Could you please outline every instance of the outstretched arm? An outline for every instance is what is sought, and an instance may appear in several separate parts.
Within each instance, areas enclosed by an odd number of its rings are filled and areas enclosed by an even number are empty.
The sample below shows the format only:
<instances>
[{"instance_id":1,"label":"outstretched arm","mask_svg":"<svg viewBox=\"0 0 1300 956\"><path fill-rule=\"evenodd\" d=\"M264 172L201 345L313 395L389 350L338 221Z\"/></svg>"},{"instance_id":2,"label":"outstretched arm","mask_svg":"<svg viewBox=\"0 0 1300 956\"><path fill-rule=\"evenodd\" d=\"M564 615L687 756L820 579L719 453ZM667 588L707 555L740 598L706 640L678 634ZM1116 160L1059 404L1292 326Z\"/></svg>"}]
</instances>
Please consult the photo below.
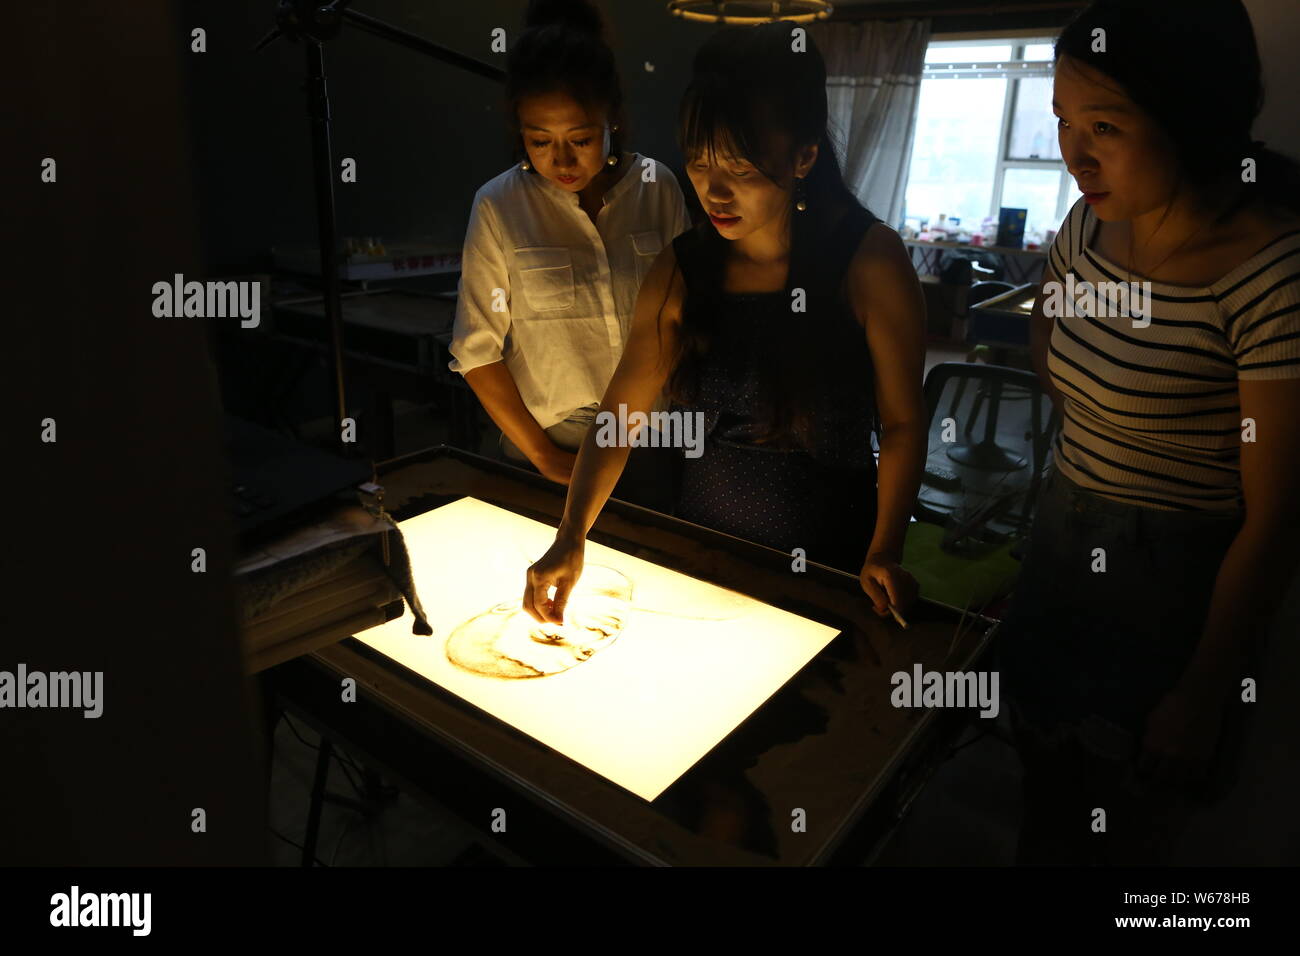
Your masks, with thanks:
<instances>
[{"instance_id":1,"label":"outstretched arm","mask_svg":"<svg viewBox=\"0 0 1300 956\"><path fill-rule=\"evenodd\" d=\"M658 256L640 289L628 342L618 366L603 397L596 424L589 428L579 452L569 487L564 514L553 547L528 571L522 607L537 620L562 623L565 603L580 574L585 537L615 487L629 456L629 447L598 445L599 422L606 412L616 415L622 404L629 419L638 410L648 416L669 375L677 345L683 285L671 244ZM547 596L551 585L557 589L553 599Z\"/></svg>"}]
</instances>

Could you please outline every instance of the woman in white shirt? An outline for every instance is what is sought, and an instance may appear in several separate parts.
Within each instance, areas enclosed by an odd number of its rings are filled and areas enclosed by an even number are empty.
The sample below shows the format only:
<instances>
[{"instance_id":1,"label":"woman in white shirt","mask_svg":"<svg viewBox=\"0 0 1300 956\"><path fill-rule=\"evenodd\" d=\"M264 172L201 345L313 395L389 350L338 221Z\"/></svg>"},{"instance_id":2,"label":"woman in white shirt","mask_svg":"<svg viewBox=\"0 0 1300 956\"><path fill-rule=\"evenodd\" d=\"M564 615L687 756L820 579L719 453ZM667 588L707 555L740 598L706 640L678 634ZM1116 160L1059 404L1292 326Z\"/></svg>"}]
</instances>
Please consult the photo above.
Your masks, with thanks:
<instances>
[{"instance_id":1,"label":"woman in white shirt","mask_svg":"<svg viewBox=\"0 0 1300 956\"><path fill-rule=\"evenodd\" d=\"M460 372L502 432L502 453L510 460L530 463L549 479L567 484L579 448L626 344L639 285L661 249L689 226L682 192L668 167L620 147L624 127L620 82L612 53L603 38L601 16L587 0L533 0L528 7L525 33L512 45L507 68L507 104L527 158L482 186L475 196L463 252L450 370Z\"/></svg>"}]
</instances>

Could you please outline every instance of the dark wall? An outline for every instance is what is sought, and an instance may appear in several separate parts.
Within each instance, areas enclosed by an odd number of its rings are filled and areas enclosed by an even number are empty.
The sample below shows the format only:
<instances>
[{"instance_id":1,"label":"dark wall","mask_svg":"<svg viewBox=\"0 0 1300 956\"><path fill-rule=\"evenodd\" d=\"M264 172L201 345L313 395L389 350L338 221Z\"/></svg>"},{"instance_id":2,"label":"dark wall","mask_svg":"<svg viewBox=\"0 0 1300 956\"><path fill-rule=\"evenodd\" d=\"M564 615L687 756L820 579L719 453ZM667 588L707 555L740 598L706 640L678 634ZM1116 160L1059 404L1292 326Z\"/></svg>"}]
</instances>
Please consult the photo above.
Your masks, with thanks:
<instances>
[{"instance_id":1,"label":"dark wall","mask_svg":"<svg viewBox=\"0 0 1300 956\"><path fill-rule=\"evenodd\" d=\"M349 27L325 46L337 160L348 155L358 162L358 183L336 185L340 235L425 236L457 245L461 242L475 190L511 163L499 85ZM274 26L275 0L191 0L183 6L183 26L207 30L208 53L189 56L188 105L192 121L205 259L214 273L267 268L269 249L275 242L315 243L315 221L310 142L303 86L305 74L303 46L282 39L255 55L251 47ZM674 131L677 104L689 78L691 56L715 27L683 22L668 15L663 0L602 0L622 75L633 132L630 147L681 170ZM504 67L505 55L490 52L491 30L502 26L511 40L522 31L524 0L356 0L356 10L461 53Z\"/></svg>"},{"instance_id":2,"label":"dark wall","mask_svg":"<svg viewBox=\"0 0 1300 956\"><path fill-rule=\"evenodd\" d=\"M231 576L235 547L225 514L228 480L220 446L216 378L209 363L202 320L154 317L152 283L198 270L199 245L180 71L186 58L173 10L165 2L79 3L60 1L12 7L16 75L41 78L14 89L4 154L16 164L5 206L7 231L17 243L9 262L12 323L4 350L6 398L17 405L5 440L11 464L4 552L5 610L0 616L0 670L102 672L102 716L87 720L79 710L29 709L0 711L0 865L106 865L253 864L265 860L265 784L258 766L253 691L242 676ZM58 163L55 182L39 179L45 156ZM206 811L207 830L196 834L190 824L196 807ZM196 574L191 555L196 546L206 550L207 570ZM49 418L56 433L42 436Z\"/></svg>"}]
</instances>

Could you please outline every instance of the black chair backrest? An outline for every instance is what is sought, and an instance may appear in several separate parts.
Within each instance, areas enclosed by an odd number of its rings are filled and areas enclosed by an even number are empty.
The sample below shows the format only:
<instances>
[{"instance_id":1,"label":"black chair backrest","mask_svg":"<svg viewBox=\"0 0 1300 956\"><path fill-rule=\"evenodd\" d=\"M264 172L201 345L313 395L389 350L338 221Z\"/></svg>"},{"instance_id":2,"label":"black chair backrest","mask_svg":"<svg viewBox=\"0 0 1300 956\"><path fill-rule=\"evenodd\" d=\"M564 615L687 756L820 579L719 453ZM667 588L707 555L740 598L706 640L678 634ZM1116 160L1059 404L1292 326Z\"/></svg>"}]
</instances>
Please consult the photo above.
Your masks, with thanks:
<instances>
[{"instance_id":1,"label":"black chair backrest","mask_svg":"<svg viewBox=\"0 0 1300 956\"><path fill-rule=\"evenodd\" d=\"M1005 266L1003 258L1000 254L984 249L973 247L945 250L940 257L937 271L942 275L957 260L965 260L972 263L978 263L986 274L990 274L991 279L1000 280L1005 276ZM967 274L972 273L971 269L967 267Z\"/></svg>"},{"instance_id":2,"label":"black chair backrest","mask_svg":"<svg viewBox=\"0 0 1300 956\"><path fill-rule=\"evenodd\" d=\"M926 469L914 511L917 520L946 525L973 521L987 540L1025 534L1030 522L1057 425L1056 412L1034 373L1009 367L949 361L933 367L925 378L924 391L930 420Z\"/></svg>"},{"instance_id":3,"label":"black chair backrest","mask_svg":"<svg viewBox=\"0 0 1300 956\"><path fill-rule=\"evenodd\" d=\"M968 305L974 305L1010 291L1017 287L1013 284L1005 281L995 280L976 282L971 286L968 296Z\"/></svg>"}]
</instances>

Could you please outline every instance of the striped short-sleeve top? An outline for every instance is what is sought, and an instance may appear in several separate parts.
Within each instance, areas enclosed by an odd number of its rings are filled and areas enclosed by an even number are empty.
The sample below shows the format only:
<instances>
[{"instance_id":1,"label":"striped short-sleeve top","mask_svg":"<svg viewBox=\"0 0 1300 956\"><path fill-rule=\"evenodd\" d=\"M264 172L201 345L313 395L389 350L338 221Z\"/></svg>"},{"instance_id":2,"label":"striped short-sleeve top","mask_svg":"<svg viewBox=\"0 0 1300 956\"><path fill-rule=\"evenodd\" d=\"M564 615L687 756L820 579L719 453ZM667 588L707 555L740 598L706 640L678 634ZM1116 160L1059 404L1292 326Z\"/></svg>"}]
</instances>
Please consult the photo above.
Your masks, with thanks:
<instances>
[{"instance_id":1,"label":"striped short-sleeve top","mask_svg":"<svg viewBox=\"0 0 1300 956\"><path fill-rule=\"evenodd\" d=\"M1101 257L1092 246L1099 221L1082 199L1070 211L1050 251L1044 279L1062 283L1063 291L1050 340L1048 367L1053 381L1064 397L1062 421L1054 449L1057 466L1065 477L1103 497L1150 508L1230 512L1243 507L1239 460L1243 429L1237 381L1300 378L1300 229L1282 235L1208 287L1197 288L1150 282L1148 299L1125 303L1115 284L1131 289L1125 269ZM1077 299L1075 307L1064 299L1071 292Z\"/></svg>"}]
</instances>

